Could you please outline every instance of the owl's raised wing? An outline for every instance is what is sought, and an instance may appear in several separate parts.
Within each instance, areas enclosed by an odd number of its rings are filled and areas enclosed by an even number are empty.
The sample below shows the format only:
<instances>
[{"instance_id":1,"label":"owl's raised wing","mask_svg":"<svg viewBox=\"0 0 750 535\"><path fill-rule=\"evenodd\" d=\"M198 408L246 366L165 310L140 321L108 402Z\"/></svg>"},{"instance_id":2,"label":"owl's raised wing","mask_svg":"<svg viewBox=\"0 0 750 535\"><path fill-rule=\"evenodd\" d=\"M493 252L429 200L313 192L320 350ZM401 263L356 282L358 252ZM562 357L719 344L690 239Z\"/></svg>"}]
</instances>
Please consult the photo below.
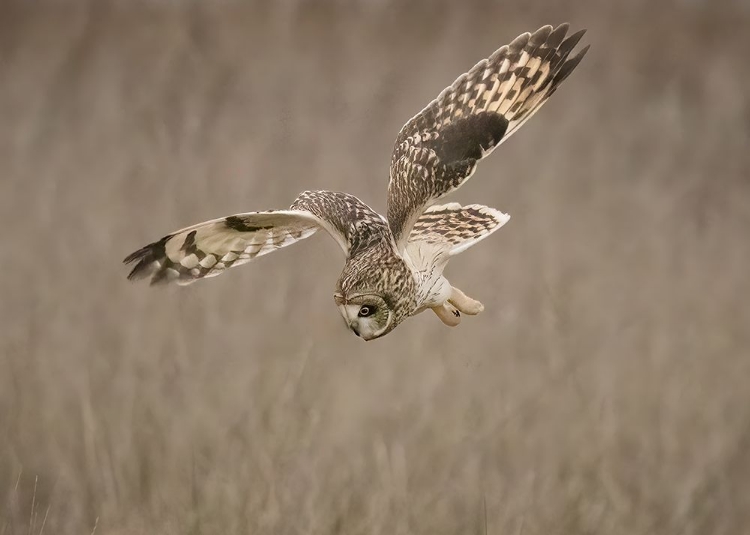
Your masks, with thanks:
<instances>
[{"instance_id":1,"label":"owl's raised wing","mask_svg":"<svg viewBox=\"0 0 750 535\"><path fill-rule=\"evenodd\" d=\"M571 52L586 31L580 31L566 38L568 23L555 28L544 26L532 34L524 33L461 76L457 80L403 127L397 138L391 162L388 192L388 222L400 251L404 249L413 226L425 209L444 196L460 187L475 171L477 161L485 157L510 136L541 107L583 58L588 46L569 59Z\"/></svg>"},{"instance_id":2,"label":"owl's raised wing","mask_svg":"<svg viewBox=\"0 0 750 535\"><path fill-rule=\"evenodd\" d=\"M133 280L151 277L151 284L173 282L184 285L223 273L226 269L247 263L253 259L306 238L322 227L335 239L346 255L352 254L389 231L383 218L355 197L344 193L322 191L302 192L288 210L243 213L208 221L179 230L136 251L124 259L125 264L136 263L128 278Z\"/></svg>"}]
</instances>

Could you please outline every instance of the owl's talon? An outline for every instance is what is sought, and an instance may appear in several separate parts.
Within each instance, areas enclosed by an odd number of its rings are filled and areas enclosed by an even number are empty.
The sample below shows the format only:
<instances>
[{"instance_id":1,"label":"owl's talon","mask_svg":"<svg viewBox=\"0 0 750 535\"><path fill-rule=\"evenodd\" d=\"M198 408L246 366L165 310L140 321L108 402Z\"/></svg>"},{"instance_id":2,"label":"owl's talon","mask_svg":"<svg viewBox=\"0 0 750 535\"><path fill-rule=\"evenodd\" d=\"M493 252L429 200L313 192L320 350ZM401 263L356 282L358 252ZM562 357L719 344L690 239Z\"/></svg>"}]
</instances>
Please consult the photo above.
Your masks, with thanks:
<instances>
[{"instance_id":1,"label":"owl's talon","mask_svg":"<svg viewBox=\"0 0 750 535\"><path fill-rule=\"evenodd\" d=\"M458 288L452 287L451 296L448 301L451 304L459 311L469 315L476 315L480 313L484 310L484 306L480 302L469 297L460 290Z\"/></svg>"},{"instance_id":2,"label":"owl's talon","mask_svg":"<svg viewBox=\"0 0 750 535\"><path fill-rule=\"evenodd\" d=\"M433 311L444 324L453 327L458 325L461 321L460 312L456 310L454 306L447 302L442 305L437 307L432 308Z\"/></svg>"}]
</instances>

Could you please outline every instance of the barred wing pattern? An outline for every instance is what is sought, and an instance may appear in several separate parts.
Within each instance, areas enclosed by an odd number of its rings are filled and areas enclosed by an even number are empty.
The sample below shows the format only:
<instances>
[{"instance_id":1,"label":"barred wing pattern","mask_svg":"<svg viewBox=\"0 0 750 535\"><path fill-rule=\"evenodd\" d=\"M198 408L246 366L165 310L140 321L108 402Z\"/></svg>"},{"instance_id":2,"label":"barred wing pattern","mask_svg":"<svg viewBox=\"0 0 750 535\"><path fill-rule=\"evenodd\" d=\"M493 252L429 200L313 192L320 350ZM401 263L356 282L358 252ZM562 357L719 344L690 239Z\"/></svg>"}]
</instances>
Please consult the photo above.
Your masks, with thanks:
<instances>
[{"instance_id":1,"label":"barred wing pattern","mask_svg":"<svg viewBox=\"0 0 750 535\"><path fill-rule=\"evenodd\" d=\"M427 209L416 222L409 236L409 244L422 241L439 246L442 250L447 250L449 256L457 255L496 231L509 220L510 216L498 210L477 204L462 206L457 203L450 203L445 205L434 205Z\"/></svg>"},{"instance_id":2,"label":"barred wing pattern","mask_svg":"<svg viewBox=\"0 0 750 535\"><path fill-rule=\"evenodd\" d=\"M256 258L305 239L322 227L334 238L347 255L376 239L379 231L389 233L384 219L352 195L323 191L302 192L288 210L242 213L201 223L177 231L132 253L123 262L136 264L127 278L132 280L150 277L152 285L170 282L184 285L223 273L226 269L247 263Z\"/></svg>"},{"instance_id":3,"label":"barred wing pattern","mask_svg":"<svg viewBox=\"0 0 750 535\"><path fill-rule=\"evenodd\" d=\"M318 217L331 235L337 238L347 257L351 257L377 243L381 241L391 242L392 238L386 219L353 195L341 192L319 191L305 191L299 195L292 205L290 209L306 210Z\"/></svg>"},{"instance_id":4,"label":"barred wing pattern","mask_svg":"<svg viewBox=\"0 0 750 535\"><path fill-rule=\"evenodd\" d=\"M397 138L391 162L388 192L388 221L399 249L403 251L412 227L425 209L437 200L460 187L475 171L477 161L485 157L511 135L538 110L583 58L588 46L569 59L570 54L586 30L580 31L566 38L568 23L555 28L544 26L532 34L524 33L461 76L424 109L403 127Z\"/></svg>"}]
</instances>

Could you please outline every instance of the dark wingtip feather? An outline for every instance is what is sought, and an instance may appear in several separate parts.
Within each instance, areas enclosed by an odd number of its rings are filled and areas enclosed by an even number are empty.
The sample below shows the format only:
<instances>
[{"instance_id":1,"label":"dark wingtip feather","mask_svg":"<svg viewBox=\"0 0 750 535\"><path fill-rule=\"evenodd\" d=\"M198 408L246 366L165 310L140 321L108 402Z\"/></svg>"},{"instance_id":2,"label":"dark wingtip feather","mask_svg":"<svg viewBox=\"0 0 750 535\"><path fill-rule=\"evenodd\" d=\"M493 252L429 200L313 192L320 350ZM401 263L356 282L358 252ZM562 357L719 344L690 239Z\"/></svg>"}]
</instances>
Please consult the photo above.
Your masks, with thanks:
<instances>
[{"instance_id":1,"label":"dark wingtip feather","mask_svg":"<svg viewBox=\"0 0 750 535\"><path fill-rule=\"evenodd\" d=\"M587 45L574 56L564 62L560 69L556 74L553 80L553 86L556 86L563 82L578 65L581 61L591 46Z\"/></svg>"},{"instance_id":2,"label":"dark wingtip feather","mask_svg":"<svg viewBox=\"0 0 750 535\"><path fill-rule=\"evenodd\" d=\"M586 32L587 30L583 29L567 37L561 44L558 49L559 53L564 59L573 49L578 43Z\"/></svg>"},{"instance_id":3,"label":"dark wingtip feather","mask_svg":"<svg viewBox=\"0 0 750 535\"><path fill-rule=\"evenodd\" d=\"M537 47L544 43L547 40L553 29L551 25L545 25L540 28L531 35L529 42L531 45Z\"/></svg>"},{"instance_id":4,"label":"dark wingtip feather","mask_svg":"<svg viewBox=\"0 0 750 535\"><path fill-rule=\"evenodd\" d=\"M162 260L166 255L165 247L167 242L173 235L169 235L156 242L154 242L128 255L123 261L124 264L129 264L137 262L127 277L131 281L143 279L152 274L154 262Z\"/></svg>"},{"instance_id":5,"label":"dark wingtip feather","mask_svg":"<svg viewBox=\"0 0 750 535\"><path fill-rule=\"evenodd\" d=\"M563 41L569 29L569 23L562 23L555 28L549 35L546 43L548 47L553 48L557 48Z\"/></svg>"},{"instance_id":6,"label":"dark wingtip feather","mask_svg":"<svg viewBox=\"0 0 750 535\"><path fill-rule=\"evenodd\" d=\"M513 40L508 46L510 53L516 52L522 49L526 46L529 41L531 34L527 32L520 35Z\"/></svg>"}]
</instances>

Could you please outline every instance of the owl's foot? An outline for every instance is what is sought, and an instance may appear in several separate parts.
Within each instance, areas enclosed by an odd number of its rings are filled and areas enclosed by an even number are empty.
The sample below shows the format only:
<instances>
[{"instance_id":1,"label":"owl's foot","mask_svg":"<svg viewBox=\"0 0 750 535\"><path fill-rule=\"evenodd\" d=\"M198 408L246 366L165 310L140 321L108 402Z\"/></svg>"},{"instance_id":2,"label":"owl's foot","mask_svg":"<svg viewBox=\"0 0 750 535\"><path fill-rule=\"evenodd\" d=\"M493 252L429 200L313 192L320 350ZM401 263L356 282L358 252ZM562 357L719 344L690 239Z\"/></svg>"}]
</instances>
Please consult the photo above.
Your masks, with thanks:
<instances>
[{"instance_id":1,"label":"owl's foot","mask_svg":"<svg viewBox=\"0 0 750 535\"><path fill-rule=\"evenodd\" d=\"M452 305L448 302L447 302L440 306L432 308L433 311L444 324L453 327L458 325L461 320L460 312Z\"/></svg>"},{"instance_id":2,"label":"owl's foot","mask_svg":"<svg viewBox=\"0 0 750 535\"><path fill-rule=\"evenodd\" d=\"M468 315L476 315L480 313L484 310L484 306L480 302L469 297L456 287L452 287L451 297L448 299L448 303L452 304L457 310Z\"/></svg>"}]
</instances>

